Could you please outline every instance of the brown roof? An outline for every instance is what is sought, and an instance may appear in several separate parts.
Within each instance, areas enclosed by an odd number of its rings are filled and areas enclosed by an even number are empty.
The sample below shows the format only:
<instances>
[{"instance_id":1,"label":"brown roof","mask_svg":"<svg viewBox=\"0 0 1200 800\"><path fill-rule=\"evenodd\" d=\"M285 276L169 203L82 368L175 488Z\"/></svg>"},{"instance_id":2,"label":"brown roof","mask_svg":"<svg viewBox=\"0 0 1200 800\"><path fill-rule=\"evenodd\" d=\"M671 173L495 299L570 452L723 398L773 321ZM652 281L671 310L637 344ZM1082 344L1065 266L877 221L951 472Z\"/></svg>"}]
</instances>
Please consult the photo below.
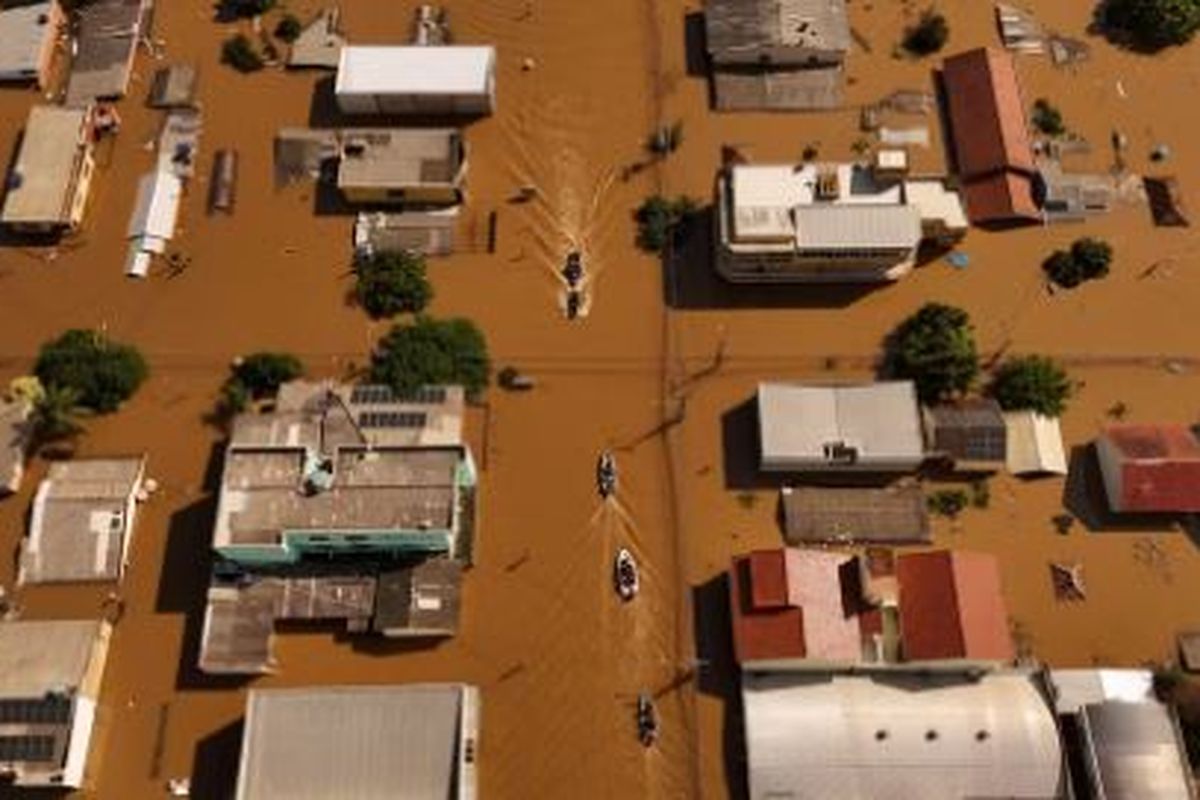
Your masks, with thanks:
<instances>
[{"instance_id":1,"label":"brown roof","mask_svg":"<svg viewBox=\"0 0 1200 800\"><path fill-rule=\"evenodd\" d=\"M1014 658L1006 608L1001 591L998 567L995 557L989 554L954 551L936 551L902 556L898 559L897 572L900 588L900 613L903 647L906 660L960 659L994 661L1008 661Z\"/></svg>"},{"instance_id":2,"label":"brown roof","mask_svg":"<svg viewBox=\"0 0 1200 800\"><path fill-rule=\"evenodd\" d=\"M833 488L801 487L785 489L782 495L785 526L785 538L789 544L844 542L898 543L930 541L930 533L925 500L919 487L915 483L881 488Z\"/></svg>"},{"instance_id":3,"label":"brown roof","mask_svg":"<svg viewBox=\"0 0 1200 800\"><path fill-rule=\"evenodd\" d=\"M1035 171L1035 166L1027 131L1025 113L1012 57L1005 51L992 48L979 48L945 59L943 66L943 79L959 172L966 179L1005 169Z\"/></svg>"},{"instance_id":4,"label":"brown roof","mask_svg":"<svg viewBox=\"0 0 1200 800\"><path fill-rule=\"evenodd\" d=\"M1035 220L1040 218L1034 195L1034 185L1032 177L1021 173L1008 171L968 181L961 189L967 205L968 218L974 223L1009 220Z\"/></svg>"},{"instance_id":5,"label":"brown roof","mask_svg":"<svg viewBox=\"0 0 1200 800\"><path fill-rule=\"evenodd\" d=\"M1001 408L995 400L988 398L973 398L968 400L929 407L924 410L926 427L927 445L932 451L949 456L957 461L972 462L993 462L1003 466L1006 456L1007 429Z\"/></svg>"}]
</instances>

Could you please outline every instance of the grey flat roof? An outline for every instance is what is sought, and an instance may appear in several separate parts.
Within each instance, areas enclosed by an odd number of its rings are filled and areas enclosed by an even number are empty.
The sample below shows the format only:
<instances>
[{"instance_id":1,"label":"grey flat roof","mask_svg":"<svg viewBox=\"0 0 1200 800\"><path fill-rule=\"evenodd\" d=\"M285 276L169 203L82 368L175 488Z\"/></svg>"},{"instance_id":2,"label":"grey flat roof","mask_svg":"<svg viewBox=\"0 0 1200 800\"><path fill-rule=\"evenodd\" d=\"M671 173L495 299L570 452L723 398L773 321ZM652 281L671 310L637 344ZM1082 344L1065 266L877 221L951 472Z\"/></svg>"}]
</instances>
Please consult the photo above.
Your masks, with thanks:
<instances>
[{"instance_id":1,"label":"grey flat roof","mask_svg":"<svg viewBox=\"0 0 1200 800\"><path fill-rule=\"evenodd\" d=\"M807 487L785 488L782 492L785 526L785 538L788 544L865 542L870 543L914 543L931 541L931 534L924 496L919 486L912 484L882 488L829 488Z\"/></svg>"},{"instance_id":2,"label":"grey flat roof","mask_svg":"<svg viewBox=\"0 0 1200 800\"><path fill-rule=\"evenodd\" d=\"M451 684L306 689L251 690L248 697L237 789L237 800L394 800L398 798L451 798L453 792L462 733L460 722L467 687Z\"/></svg>"},{"instance_id":3,"label":"grey flat roof","mask_svg":"<svg viewBox=\"0 0 1200 800\"><path fill-rule=\"evenodd\" d=\"M373 624L375 630L389 636L453 635L457 631L460 606L460 588L462 568L458 561L448 558L430 558L412 565L384 572L379 575Z\"/></svg>"},{"instance_id":4,"label":"grey flat roof","mask_svg":"<svg viewBox=\"0 0 1200 800\"><path fill-rule=\"evenodd\" d=\"M8 223L53 223L64 224L69 221L69 210L81 164L88 110L35 105L30 111L16 161L12 168L2 214L2 221Z\"/></svg>"},{"instance_id":5,"label":"grey flat roof","mask_svg":"<svg viewBox=\"0 0 1200 800\"><path fill-rule=\"evenodd\" d=\"M340 132L341 154L337 179L339 187L376 187L383 188L432 185L459 185L462 173L462 141L460 132L455 129L350 129Z\"/></svg>"},{"instance_id":6,"label":"grey flat roof","mask_svg":"<svg viewBox=\"0 0 1200 800\"><path fill-rule=\"evenodd\" d=\"M0 699L40 698L49 693L79 688L83 681L104 623L98 620L68 621L22 621L0 622Z\"/></svg>"},{"instance_id":7,"label":"grey flat roof","mask_svg":"<svg viewBox=\"0 0 1200 800\"><path fill-rule=\"evenodd\" d=\"M1065 774L1054 715L1027 673L994 671L975 681L958 676L893 671L871 675L743 674L742 689L751 800L786 797L807 800L957 800L964 798L1015 798L1045 800L1059 797Z\"/></svg>"},{"instance_id":8,"label":"grey flat roof","mask_svg":"<svg viewBox=\"0 0 1200 800\"><path fill-rule=\"evenodd\" d=\"M41 55L47 39L57 36L52 2L40 2L0 9L0 80L23 74L32 79L37 78Z\"/></svg>"},{"instance_id":9,"label":"grey flat roof","mask_svg":"<svg viewBox=\"0 0 1200 800\"><path fill-rule=\"evenodd\" d=\"M796 233L796 247L802 250L843 249L914 249L922 238L920 212L910 205L854 203L827 205L823 204L799 205L792 209Z\"/></svg>"},{"instance_id":10,"label":"grey flat roof","mask_svg":"<svg viewBox=\"0 0 1200 800\"><path fill-rule=\"evenodd\" d=\"M143 28L152 0L97 0L81 6L78 11L77 51L72 61L70 78L68 82L66 104L70 106L82 105L97 99L123 96L127 90L138 39L146 33Z\"/></svg>"},{"instance_id":11,"label":"grey flat roof","mask_svg":"<svg viewBox=\"0 0 1200 800\"><path fill-rule=\"evenodd\" d=\"M1083 730L1089 744L1089 756L1094 759L1093 766L1101 796L1108 800L1189 800L1194 796L1187 775L1182 746L1167 707L1155 701L1135 702L1112 701L1085 706L1081 713Z\"/></svg>"},{"instance_id":12,"label":"grey flat roof","mask_svg":"<svg viewBox=\"0 0 1200 800\"><path fill-rule=\"evenodd\" d=\"M771 69L751 68L734 69L720 68L713 70L713 80L716 108L728 111L751 110L827 110L842 107L844 100L844 69L840 66L811 68L799 67L780 67Z\"/></svg>"},{"instance_id":13,"label":"grey flat roof","mask_svg":"<svg viewBox=\"0 0 1200 800\"><path fill-rule=\"evenodd\" d=\"M849 49L850 33L844 0L707 0L705 4L705 18L708 49L715 61L738 57L746 53L787 48L814 50L845 51Z\"/></svg>"}]
</instances>

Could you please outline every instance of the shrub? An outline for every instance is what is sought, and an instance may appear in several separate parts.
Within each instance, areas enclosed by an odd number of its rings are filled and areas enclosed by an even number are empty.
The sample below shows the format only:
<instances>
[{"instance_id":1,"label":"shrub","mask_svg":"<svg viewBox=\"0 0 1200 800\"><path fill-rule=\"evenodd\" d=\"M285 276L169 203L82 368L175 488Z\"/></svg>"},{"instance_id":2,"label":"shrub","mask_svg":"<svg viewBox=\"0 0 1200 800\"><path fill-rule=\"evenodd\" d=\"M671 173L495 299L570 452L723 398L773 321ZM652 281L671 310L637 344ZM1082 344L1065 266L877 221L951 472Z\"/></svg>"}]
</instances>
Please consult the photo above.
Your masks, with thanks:
<instances>
[{"instance_id":1,"label":"shrub","mask_svg":"<svg viewBox=\"0 0 1200 800\"><path fill-rule=\"evenodd\" d=\"M276 26L274 33L277 38L288 43L292 43L298 38L302 31L302 25L299 19L294 15L289 13L283 16Z\"/></svg>"},{"instance_id":2,"label":"shrub","mask_svg":"<svg viewBox=\"0 0 1200 800\"><path fill-rule=\"evenodd\" d=\"M969 498L966 492L960 489L943 489L935 492L927 498L927 507L932 513L951 518L957 517L967 506Z\"/></svg>"},{"instance_id":3,"label":"shrub","mask_svg":"<svg viewBox=\"0 0 1200 800\"><path fill-rule=\"evenodd\" d=\"M968 390L978 373L978 360L969 315L961 309L936 303L929 303L899 325L889 339L884 371L891 377L915 381L920 400L925 403L935 403Z\"/></svg>"},{"instance_id":4,"label":"shrub","mask_svg":"<svg viewBox=\"0 0 1200 800\"><path fill-rule=\"evenodd\" d=\"M370 257L357 260L354 269L356 276L356 297L359 304L373 318L386 318L401 313L422 311L432 299L433 289L427 278L424 258L419 254L408 252L380 252Z\"/></svg>"},{"instance_id":5,"label":"shrub","mask_svg":"<svg viewBox=\"0 0 1200 800\"><path fill-rule=\"evenodd\" d=\"M942 49L949 37L949 26L944 16L932 9L928 9L922 13L917 23L906 30L903 42L904 49L915 55L922 56L929 55Z\"/></svg>"},{"instance_id":6,"label":"shrub","mask_svg":"<svg viewBox=\"0 0 1200 800\"><path fill-rule=\"evenodd\" d=\"M638 235L637 242L640 248L648 252L662 253L676 241L682 223L695 209L695 203L689 198L681 196L669 200L657 194L646 199L636 212L635 217L638 224Z\"/></svg>"},{"instance_id":7,"label":"shrub","mask_svg":"<svg viewBox=\"0 0 1200 800\"><path fill-rule=\"evenodd\" d=\"M971 483L970 488L970 497L972 506L979 509L986 509L990 504L990 488L985 480L976 480Z\"/></svg>"},{"instance_id":8,"label":"shrub","mask_svg":"<svg viewBox=\"0 0 1200 800\"><path fill-rule=\"evenodd\" d=\"M299 359L288 353L263 351L251 354L237 361L233 367L230 382L240 385L251 398L258 399L274 395L283 383L301 377L304 371Z\"/></svg>"},{"instance_id":9,"label":"shrub","mask_svg":"<svg viewBox=\"0 0 1200 800\"><path fill-rule=\"evenodd\" d=\"M1045 98L1040 98L1035 101L1031 118L1034 125L1041 133L1051 136L1060 136L1066 132L1061 112Z\"/></svg>"},{"instance_id":10,"label":"shrub","mask_svg":"<svg viewBox=\"0 0 1200 800\"><path fill-rule=\"evenodd\" d=\"M1103 241L1088 237L1084 237L1075 241L1067 251L1055 251L1043 264L1043 270L1054 283L1064 288L1072 288L1085 281L1101 278L1108 274L1113 254L1112 247Z\"/></svg>"},{"instance_id":11,"label":"shrub","mask_svg":"<svg viewBox=\"0 0 1200 800\"><path fill-rule=\"evenodd\" d=\"M1005 410L1032 410L1049 417L1058 417L1063 413L1073 388L1067 373L1056 361L1044 356L1032 355L1009 359L999 367L989 388L989 392Z\"/></svg>"},{"instance_id":12,"label":"shrub","mask_svg":"<svg viewBox=\"0 0 1200 800\"><path fill-rule=\"evenodd\" d=\"M1107 28L1117 31L1135 47L1152 51L1188 42L1200 27L1200 0L1108 0L1101 5L1100 18Z\"/></svg>"},{"instance_id":13,"label":"shrub","mask_svg":"<svg viewBox=\"0 0 1200 800\"><path fill-rule=\"evenodd\" d=\"M399 392L410 392L423 386L434 384L461 384L472 397L485 389L488 382L490 366L485 337L471 321L459 318L440 321L419 315L414 322L398 323L379 341L372 356L370 375L372 381L388 385Z\"/></svg>"},{"instance_id":14,"label":"shrub","mask_svg":"<svg viewBox=\"0 0 1200 800\"><path fill-rule=\"evenodd\" d=\"M222 61L242 73L249 73L262 69L264 65L263 59L255 49L250 40L243 34L237 34L224 42L222 49Z\"/></svg>"},{"instance_id":15,"label":"shrub","mask_svg":"<svg viewBox=\"0 0 1200 800\"><path fill-rule=\"evenodd\" d=\"M136 391L148 375L148 368L142 356L134 347L113 342L100 332L80 329L72 329L42 346L34 368L35 373L48 393L56 388L69 388L75 392L80 406L102 413L112 412Z\"/></svg>"},{"instance_id":16,"label":"shrub","mask_svg":"<svg viewBox=\"0 0 1200 800\"><path fill-rule=\"evenodd\" d=\"M77 417L79 402L79 393L75 388L67 386L52 386L40 393L32 405L32 419L34 440L38 443L47 443L74 436L82 430Z\"/></svg>"}]
</instances>

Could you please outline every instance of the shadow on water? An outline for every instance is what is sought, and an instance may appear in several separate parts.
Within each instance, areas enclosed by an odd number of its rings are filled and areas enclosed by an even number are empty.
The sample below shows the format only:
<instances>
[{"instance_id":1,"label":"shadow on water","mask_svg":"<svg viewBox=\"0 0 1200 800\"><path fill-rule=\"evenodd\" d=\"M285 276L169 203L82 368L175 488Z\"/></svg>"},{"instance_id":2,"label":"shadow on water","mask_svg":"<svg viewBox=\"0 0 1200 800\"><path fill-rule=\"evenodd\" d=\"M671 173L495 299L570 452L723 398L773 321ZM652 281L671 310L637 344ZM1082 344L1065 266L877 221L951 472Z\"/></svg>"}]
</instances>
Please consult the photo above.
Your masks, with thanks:
<instances>
[{"instance_id":1,"label":"shadow on water","mask_svg":"<svg viewBox=\"0 0 1200 800\"><path fill-rule=\"evenodd\" d=\"M684 21L686 74L690 77L707 79L709 74L705 20L704 13L699 11L685 13Z\"/></svg>"},{"instance_id":2,"label":"shadow on water","mask_svg":"<svg viewBox=\"0 0 1200 800\"><path fill-rule=\"evenodd\" d=\"M844 308L889 284L773 284L769 285L731 284L718 275L713 265L713 207L709 206L695 212L686 219L681 230L677 246L671 254L663 259L663 287L665 304L676 309L798 308Z\"/></svg>"},{"instance_id":3,"label":"shadow on water","mask_svg":"<svg viewBox=\"0 0 1200 800\"><path fill-rule=\"evenodd\" d=\"M310 128L324 129L344 127L389 129L402 128L462 128L487 116L479 114L447 115L399 115L389 114L351 115L343 113L338 106L335 92L336 78L333 74L316 79L311 95L307 123Z\"/></svg>"},{"instance_id":4,"label":"shadow on water","mask_svg":"<svg viewBox=\"0 0 1200 800\"><path fill-rule=\"evenodd\" d=\"M1114 513L1109 507L1105 488L1094 444L1089 443L1071 448L1067 477L1064 483L1063 496L1063 506L1091 532L1131 533L1136 532L1157 532L1180 529L1179 515L1139 513ZM1191 535L1196 527L1184 525L1184 529Z\"/></svg>"},{"instance_id":5,"label":"shadow on water","mask_svg":"<svg viewBox=\"0 0 1200 800\"><path fill-rule=\"evenodd\" d=\"M195 747L191 780L191 798L198 800L229 800L235 795L239 757L245 722L239 720L223 727L200 740Z\"/></svg>"},{"instance_id":6,"label":"shadow on water","mask_svg":"<svg viewBox=\"0 0 1200 800\"><path fill-rule=\"evenodd\" d=\"M723 573L699 585L692 587L696 652L702 666L699 673L698 688L704 694L720 698L723 702L722 747L728 795L732 798L746 798L748 794L739 676L733 648L728 576Z\"/></svg>"}]
</instances>

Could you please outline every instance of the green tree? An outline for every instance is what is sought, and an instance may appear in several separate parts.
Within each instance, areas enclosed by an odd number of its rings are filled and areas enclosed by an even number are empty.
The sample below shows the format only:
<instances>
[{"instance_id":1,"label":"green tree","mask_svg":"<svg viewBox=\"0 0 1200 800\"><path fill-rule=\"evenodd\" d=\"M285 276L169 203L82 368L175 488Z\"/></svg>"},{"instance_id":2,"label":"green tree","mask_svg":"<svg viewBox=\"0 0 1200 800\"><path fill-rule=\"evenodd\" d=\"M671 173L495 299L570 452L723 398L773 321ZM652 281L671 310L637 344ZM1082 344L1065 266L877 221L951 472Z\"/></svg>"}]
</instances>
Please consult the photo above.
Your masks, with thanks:
<instances>
[{"instance_id":1,"label":"green tree","mask_svg":"<svg viewBox=\"0 0 1200 800\"><path fill-rule=\"evenodd\" d=\"M243 387L250 397L257 399L274 395L283 383L301 377L304 372L301 362L292 354L280 352L261 351L249 355L238 360L233 367L231 381Z\"/></svg>"},{"instance_id":2,"label":"green tree","mask_svg":"<svg viewBox=\"0 0 1200 800\"><path fill-rule=\"evenodd\" d=\"M285 42L292 43L298 38L302 31L302 24L298 18L294 15L289 13L283 16L277 24L274 32L276 37Z\"/></svg>"},{"instance_id":3,"label":"green tree","mask_svg":"<svg viewBox=\"0 0 1200 800\"><path fill-rule=\"evenodd\" d=\"M989 392L1005 410L1032 410L1049 417L1061 416L1072 393L1073 386L1065 370L1051 358L1038 355L1010 358L995 371Z\"/></svg>"},{"instance_id":4,"label":"green tree","mask_svg":"<svg viewBox=\"0 0 1200 800\"><path fill-rule=\"evenodd\" d=\"M1072 245L1070 252L1072 258L1079 266L1081 272L1085 279L1097 279L1108 274L1113 255L1112 247L1104 241L1089 237L1084 237L1076 240Z\"/></svg>"},{"instance_id":5,"label":"green tree","mask_svg":"<svg viewBox=\"0 0 1200 800\"><path fill-rule=\"evenodd\" d=\"M423 310L433 297L433 289L427 277L424 257L418 253L406 252L379 252L370 257L359 259L354 266L356 277L356 299L372 318L385 318L408 312L416 313Z\"/></svg>"},{"instance_id":6,"label":"green tree","mask_svg":"<svg viewBox=\"0 0 1200 800\"><path fill-rule=\"evenodd\" d=\"M934 403L968 391L978 372L978 359L969 315L961 309L937 303L929 303L901 323L889 338L884 371L891 377L914 381L921 402Z\"/></svg>"},{"instance_id":7,"label":"green tree","mask_svg":"<svg viewBox=\"0 0 1200 800\"><path fill-rule=\"evenodd\" d=\"M1154 51L1188 42L1200 27L1200 0L1107 0L1102 4L1100 17L1105 27L1116 32L1136 48Z\"/></svg>"},{"instance_id":8,"label":"green tree","mask_svg":"<svg viewBox=\"0 0 1200 800\"><path fill-rule=\"evenodd\" d=\"M78 405L102 413L111 412L132 395L147 377L148 369L144 359L134 347L111 341L99 331L72 329L42 346L34 368L35 373L48 393L55 388L69 388L77 392Z\"/></svg>"},{"instance_id":9,"label":"green tree","mask_svg":"<svg viewBox=\"0 0 1200 800\"><path fill-rule=\"evenodd\" d=\"M904 49L915 55L922 56L929 55L941 50L948 40L950 31L947 21L943 15L930 8L922 13L916 24L906 30L903 42Z\"/></svg>"},{"instance_id":10,"label":"green tree","mask_svg":"<svg viewBox=\"0 0 1200 800\"><path fill-rule=\"evenodd\" d=\"M490 365L485 338L480 330L470 320L459 318L438 320L419 315L414 321L396 324L378 343L372 355L370 375L372 381L388 385L399 392L409 392L426 385L443 384L461 384L472 397L478 395L488 384Z\"/></svg>"},{"instance_id":11,"label":"green tree","mask_svg":"<svg viewBox=\"0 0 1200 800\"><path fill-rule=\"evenodd\" d=\"M34 439L39 443L46 443L74 436L82 430L77 417L80 397L79 393L74 387L53 385L43 391L33 405L31 420L33 424Z\"/></svg>"},{"instance_id":12,"label":"green tree","mask_svg":"<svg viewBox=\"0 0 1200 800\"><path fill-rule=\"evenodd\" d=\"M1060 136L1065 133L1066 129L1061 112L1045 98L1040 98L1035 101L1031 118L1034 125L1040 132L1049 136Z\"/></svg>"},{"instance_id":13,"label":"green tree","mask_svg":"<svg viewBox=\"0 0 1200 800\"><path fill-rule=\"evenodd\" d=\"M263 68L264 63L262 58L248 38L242 34L237 34L224 42L222 46L222 62L243 73L255 72Z\"/></svg>"},{"instance_id":14,"label":"green tree","mask_svg":"<svg viewBox=\"0 0 1200 800\"><path fill-rule=\"evenodd\" d=\"M646 199L636 212L635 217L638 224L638 233L637 242L640 248L647 252L662 253L677 239L682 223L695 209L695 203L689 198L681 196L669 200L660 195L655 195Z\"/></svg>"}]
</instances>

